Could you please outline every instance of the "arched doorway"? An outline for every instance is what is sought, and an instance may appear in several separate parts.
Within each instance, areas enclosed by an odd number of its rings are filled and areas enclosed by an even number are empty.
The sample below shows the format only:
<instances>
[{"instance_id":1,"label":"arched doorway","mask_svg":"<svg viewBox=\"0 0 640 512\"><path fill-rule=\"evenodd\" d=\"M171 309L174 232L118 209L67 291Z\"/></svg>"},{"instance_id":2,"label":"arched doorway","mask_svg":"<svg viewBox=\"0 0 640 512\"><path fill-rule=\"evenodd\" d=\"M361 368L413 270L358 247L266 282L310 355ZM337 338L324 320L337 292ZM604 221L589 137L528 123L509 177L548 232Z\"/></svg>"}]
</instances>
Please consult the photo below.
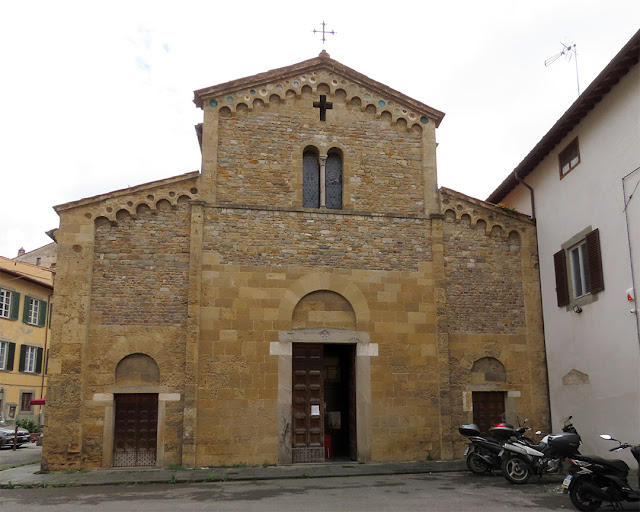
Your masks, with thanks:
<instances>
[{"instance_id":1,"label":"arched doorway","mask_svg":"<svg viewBox=\"0 0 640 512\"><path fill-rule=\"evenodd\" d=\"M491 426L501 421L505 421L505 411L506 391L490 390L475 391L472 391L473 415L473 422L477 424L482 434L487 435ZM471 384L480 387L496 386L506 383L506 371L503 364L499 360L492 357L485 357L475 361L471 371Z\"/></svg>"},{"instance_id":2,"label":"arched doorway","mask_svg":"<svg viewBox=\"0 0 640 512\"><path fill-rule=\"evenodd\" d=\"M155 466L157 461L158 401L158 393L118 393L114 395L115 416L112 467L144 467ZM139 353L129 355L121 360L116 367L116 385L137 386L157 385L159 381L159 368L154 359L147 355Z\"/></svg>"}]
</instances>

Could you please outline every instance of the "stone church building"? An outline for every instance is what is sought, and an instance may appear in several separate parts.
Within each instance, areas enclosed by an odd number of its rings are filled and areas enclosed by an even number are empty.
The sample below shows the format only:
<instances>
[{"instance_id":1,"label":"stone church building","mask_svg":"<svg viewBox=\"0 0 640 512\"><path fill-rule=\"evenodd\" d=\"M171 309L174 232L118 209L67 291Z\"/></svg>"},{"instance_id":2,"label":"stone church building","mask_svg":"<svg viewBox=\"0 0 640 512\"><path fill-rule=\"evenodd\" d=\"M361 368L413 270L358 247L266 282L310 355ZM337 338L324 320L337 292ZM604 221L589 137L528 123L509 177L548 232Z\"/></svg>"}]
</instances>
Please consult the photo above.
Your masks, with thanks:
<instances>
[{"instance_id":1,"label":"stone church building","mask_svg":"<svg viewBox=\"0 0 640 512\"><path fill-rule=\"evenodd\" d=\"M456 426L474 420L485 428L505 413L508 421L529 416L532 427L548 429L549 416L535 226L528 217L437 186L435 132L445 114L338 63L324 51L317 57L294 65L196 91L194 101L205 115L196 129L202 153L202 170L56 206L60 219L51 347L43 467L51 469L182 465L186 467L304 463L335 460L388 461L461 458L464 444Z\"/></svg>"}]
</instances>

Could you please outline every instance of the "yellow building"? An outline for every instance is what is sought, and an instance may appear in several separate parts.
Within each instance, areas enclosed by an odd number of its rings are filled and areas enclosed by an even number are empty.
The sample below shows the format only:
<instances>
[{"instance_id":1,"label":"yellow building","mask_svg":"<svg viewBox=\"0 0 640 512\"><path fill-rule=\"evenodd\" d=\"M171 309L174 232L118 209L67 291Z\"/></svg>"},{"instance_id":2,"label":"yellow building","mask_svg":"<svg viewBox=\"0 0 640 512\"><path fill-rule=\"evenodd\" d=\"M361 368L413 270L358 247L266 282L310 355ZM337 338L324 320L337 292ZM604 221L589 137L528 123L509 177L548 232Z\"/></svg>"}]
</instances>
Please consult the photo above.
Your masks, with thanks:
<instances>
[{"instance_id":1,"label":"yellow building","mask_svg":"<svg viewBox=\"0 0 640 512\"><path fill-rule=\"evenodd\" d=\"M41 422L41 406L32 405L31 400L46 397L46 359L50 327L51 301L53 290L54 273L51 269L0 257L0 417L10 421L26 418Z\"/></svg>"}]
</instances>

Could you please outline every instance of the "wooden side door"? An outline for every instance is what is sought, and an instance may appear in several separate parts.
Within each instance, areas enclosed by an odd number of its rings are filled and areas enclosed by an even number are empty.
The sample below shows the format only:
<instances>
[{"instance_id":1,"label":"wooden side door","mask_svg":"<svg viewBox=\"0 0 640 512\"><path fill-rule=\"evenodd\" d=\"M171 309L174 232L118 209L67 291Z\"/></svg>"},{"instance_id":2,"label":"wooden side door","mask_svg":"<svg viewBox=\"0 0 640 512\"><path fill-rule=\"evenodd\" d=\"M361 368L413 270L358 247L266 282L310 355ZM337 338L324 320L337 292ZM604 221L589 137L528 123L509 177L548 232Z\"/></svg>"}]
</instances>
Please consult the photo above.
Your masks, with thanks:
<instances>
[{"instance_id":1,"label":"wooden side door","mask_svg":"<svg viewBox=\"0 0 640 512\"><path fill-rule=\"evenodd\" d=\"M113 467L147 467L156 465L157 439L158 394L115 394L115 423L114 436Z\"/></svg>"},{"instance_id":2,"label":"wooden side door","mask_svg":"<svg viewBox=\"0 0 640 512\"><path fill-rule=\"evenodd\" d=\"M489 428L495 424L501 422L505 411L505 396L504 392L472 392L473 410L473 421L479 428L482 435L489 435Z\"/></svg>"},{"instance_id":3,"label":"wooden side door","mask_svg":"<svg viewBox=\"0 0 640 512\"><path fill-rule=\"evenodd\" d=\"M324 462L324 420L323 371L324 357L322 344L297 344L293 343L292 372L292 434L293 448L292 459L293 463Z\"/></svg>"}]
</instances>

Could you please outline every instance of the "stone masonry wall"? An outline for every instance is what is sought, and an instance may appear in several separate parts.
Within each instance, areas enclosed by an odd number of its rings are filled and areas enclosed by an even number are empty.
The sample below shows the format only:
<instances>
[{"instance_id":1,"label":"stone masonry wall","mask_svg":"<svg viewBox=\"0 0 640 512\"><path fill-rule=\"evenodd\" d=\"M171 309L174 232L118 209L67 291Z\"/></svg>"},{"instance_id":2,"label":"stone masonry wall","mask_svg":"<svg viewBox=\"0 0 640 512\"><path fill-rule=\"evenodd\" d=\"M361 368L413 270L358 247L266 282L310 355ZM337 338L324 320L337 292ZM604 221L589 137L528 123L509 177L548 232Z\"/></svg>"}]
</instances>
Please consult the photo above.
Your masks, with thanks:
<instances>
[{"instance_id":1,"label":"stone masonry wall","mask_svg":"<svg viewBox=\"0 0 640 512\"><path fill-rule=\"evenodd\" d=\"M184 379L185 369L185 337L190 214L190 201L197 193L197 172L180 176L56 207L62 221L57 234L58 262L49 365L51 387L47 399L46 431L50 434L43 450L43 469L57 470L102 467L111 455L109 447L113 434L113 393L156 392L161 394L164 406L162 464L181 464ZM149 386L117 385L115 373L117 363L127 355L145 353L159 365L159 381Z\"/></svg>"},{"instance_id":2,"label":"stone masonry wall","mask_svg":"<svg viewBox=\"0 0 640 512\"><path fill-rule=\"evenodd\" d=\"M361 111L359 104L347 104L343 96L337 95L328 97L333 103L333 109L327 113L327 122L318 122L318 110L311 105L318 98L309 92L298 97L293 96L266 105L258 99L251 110L239 107L233 115L224 106L220 112L218 134L218 202L223 203L293 207L302 207L302 153L307 146L314 146L325 151L335 147L344 153L343 187L343 207L349 210L421 213L424 209L422 131L419 127L407 128L406 124L392 124L390 117L377 117L376 112Z\"/></svg>"},{"instance_id":3,"label":"stone masonry wall","mask_svg":"<svg viewBox=\"0 0 640 512\"><path fill-rule=\"evenodd\" d=\"M433 298L434 291L430 263L423 263L417 272L299 266L253 266L222 263L219 253L206 251L203 260L203 301L198 405L197 465L277 463L278 439L285 433L278 431L278 357L270 354L270 343L279 341L279 331L319 327L362 330L370 333L371 342L379 345L379 355L371 358L371 379L372 425L359 428L371 428L372 460L414 460L418 457L439 457L439 410ZM293 308L289 317L282 317L282 302L294 285L302 280L324 282L326 277L355 286L363 295L371 318L354 326L351 314L340 316L322 314L332 309L349 309L328 292L311 293L315 300L314 315L303 315ZM316 289L326 290L325 284Z\"/></svg>"},{"instance_id":4,"label":"stone masonry wall","mask_svg":"<svg viewBox=\"0 0 640 512\"><path fill-rule=\"evenodd\" d=\"M472 392L477 391L500 391L506 393L506 420L514 423L528 416L534 429L548 429L550 424L547 389L546 360L543 334L535 225L525 216L443 189L442 191L444 218L443 224L445 283L447 302L446 328L450 358L451 378L450 395L453 427L473 421ZM475 362L483 358L500 361L506 371L503 380L489 381L477 381L472 378L471 371ZM465 447L465 438L455 433L453 437L455 457L460 457Z\"/></svg>"},{"instance_id":5,"label":"stone masonry wall","mask_svg":"<svg viewBox=\"0 0 640 512\"><path fill-rule=\"evenodd\" d=\"M289 211L211 208L205 212L205 250L214 250L221 256L222 262L240 265L282 265L410 271L416 271L420 263L431 261L431 245L428 229L429 221L423 218L392 217L318 213L303 211Z\"/></svg>"},{"instance_id":6,"label":"stone masonry wall","mask_svg":"<svg viewBox=\"0 0 640 512\"><path fill-rule=\"evenodd\" d=\"M450 325L450 332L464 332L506 334L516 334L525 324L520 245L520 236L513 222L505 227L510 230L508 237L504 232L505 228L496 224L494 228L487 232L487 221L481 219L471 226L471 217L465 213L457 220L451 209L445 213L444 233L445 259L446 293L450 317L455 320ZM504 226L506 219L500 219Z\"/></svg>"},{"instance_id":7,"label":"stone masonry wall","mask_svg":"<svg viewBox=\"0 0 640 512\"><path fill-rule=\"evenodd\" d=\"M92 313L100 315L100 323L107 325L184 325L186 320L189 254L190 209L188 204L173 206L167 202L158 204L158 211L152 212L147 208L141 208L135 219L127 215L120 218L114 227L106 219L96 225L92 297Z\"/></svg>"}]
</instances>

